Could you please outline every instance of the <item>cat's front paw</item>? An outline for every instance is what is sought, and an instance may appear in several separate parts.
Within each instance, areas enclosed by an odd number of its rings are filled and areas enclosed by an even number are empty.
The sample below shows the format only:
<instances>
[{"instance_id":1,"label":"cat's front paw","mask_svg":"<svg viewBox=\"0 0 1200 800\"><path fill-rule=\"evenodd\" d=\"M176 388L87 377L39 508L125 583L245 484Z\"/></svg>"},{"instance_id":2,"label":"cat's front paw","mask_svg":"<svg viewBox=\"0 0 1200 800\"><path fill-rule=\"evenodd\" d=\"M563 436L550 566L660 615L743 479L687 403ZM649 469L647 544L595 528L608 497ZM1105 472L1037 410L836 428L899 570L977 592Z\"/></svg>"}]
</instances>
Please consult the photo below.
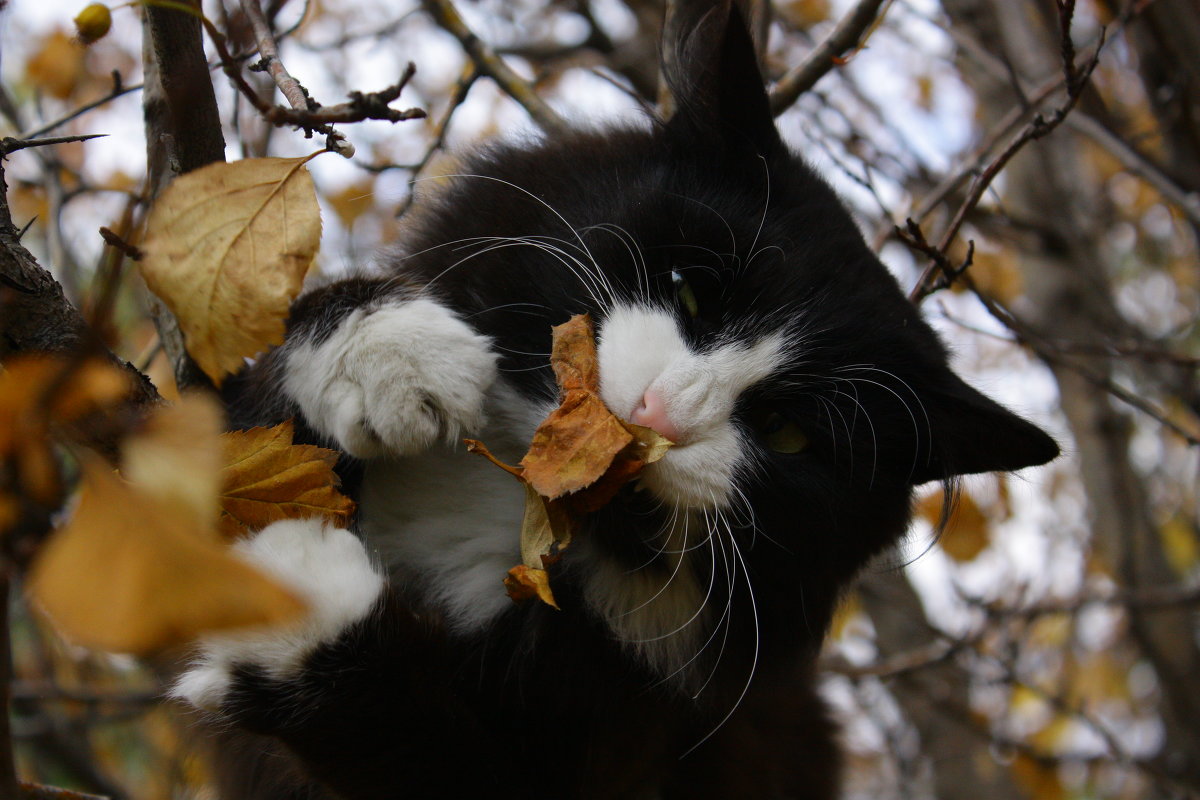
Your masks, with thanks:
<instances>
[{"instance_id":1,"label":"cat's front paw","mask_svg":"<svg viewBox=\"0 0 1200 800\"><path fill-rule=\"evenodd\" d=\"M240 557L295 591L310 606L304 618L290 625L213 634L202 638L190 667L177 679L169 694L196 707L214 712L221 711L235 686L239 671L247 670L275 682L290 681L299 675L307 658L321 646L336 642L344 632L368 616L378 603L386 580L376 568L359 539L347 530L338 529L317 518L275 522L251 538L239 542L233 547Z\"/></svg>"},{"instance_id":2,"label":"cat's front paw","mask_svg":"<svg viewBox=\"0 0 1200 800\"><path fill-rule=\"evenodd\" d=\"M489 339L479 334L442 305L424 298L349 315L332 333L319 341L302 342L288 354L284 379L287 393L295 399L309 424L332 439L349 454L362 458L388 454L404 455L421 452L439 441L452 441L483 427L486 395L497 374L496 358Z\"/></svg>"}]
</instances>

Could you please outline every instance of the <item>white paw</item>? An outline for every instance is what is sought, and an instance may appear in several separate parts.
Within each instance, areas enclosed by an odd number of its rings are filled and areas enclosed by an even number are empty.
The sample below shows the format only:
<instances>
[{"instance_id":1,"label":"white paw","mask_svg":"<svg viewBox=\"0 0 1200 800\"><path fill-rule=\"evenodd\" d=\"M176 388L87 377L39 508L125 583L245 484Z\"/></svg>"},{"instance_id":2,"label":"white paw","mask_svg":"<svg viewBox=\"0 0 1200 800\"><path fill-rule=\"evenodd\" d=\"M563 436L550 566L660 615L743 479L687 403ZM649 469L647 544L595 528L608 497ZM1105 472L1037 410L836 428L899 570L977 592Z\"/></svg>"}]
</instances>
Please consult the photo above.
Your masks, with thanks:
<instances>
[{"instance_id":1,"label":"white paw","mask_svg":"<svg viewBox=\"0 0 1200 800\"><path fill-rule=\"evenodd\" d=\"M370 613L385 585L385 578L375 567L359 539L350 532L327 525L324 521L315 518L274 522L253 537L235 544L234 550L240 557L295 590L309 605L307 616L291 625L266 629L249 629L206 636L200 640L198 656L172 687L170 694L203 709L217 711L231 687L233 666L243 664L258 666L271 678L284 679L294 676L310 653L322 644L335 641L344 630Z\"/></svg>"},{"instance_id":2,"label":"white paw","mask_svg":"<svg viewBox=\"0 0 1200 800\"><path fill-rule=\"evenodd\" d=\"M284 381L288 394L296 400L305 418L317 430L331 437L347 452L356 457L420 453L440 440L452 441L483 427L486 392L497 376L496 359L489 341L440 304L428 299L415 299L373 311L354 312L321 344L300 343L287 356Z\"/></svg>"}]
</instances>

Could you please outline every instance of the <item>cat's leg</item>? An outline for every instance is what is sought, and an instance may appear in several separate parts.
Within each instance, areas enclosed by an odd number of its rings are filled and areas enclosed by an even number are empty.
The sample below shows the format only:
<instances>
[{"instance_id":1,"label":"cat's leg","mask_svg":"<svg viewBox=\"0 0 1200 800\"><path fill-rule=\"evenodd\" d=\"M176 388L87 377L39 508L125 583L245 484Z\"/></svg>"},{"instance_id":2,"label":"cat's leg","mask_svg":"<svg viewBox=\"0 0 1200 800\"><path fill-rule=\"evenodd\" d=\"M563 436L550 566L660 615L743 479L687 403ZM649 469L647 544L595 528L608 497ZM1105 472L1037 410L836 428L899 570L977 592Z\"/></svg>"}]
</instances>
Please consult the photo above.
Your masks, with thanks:
<instances>
[{"instance_id":1,"label":"cat's leg","mask_svg":"<svg viewBox=\"0 0 1200 800\"><path fill-rule=\"evenodd\" d=\"M418 453L441 441L453 441L483 427L486 393L498 374L490 339L477 333L453 311L431 296L392 289L388 282L355 278L335 283L306 294L293 306L286 342L263 359L242 379L234 405L254 407L272 406L270 413L279 418L298 414L311 431L348 454L360 458Z\"/></svg>"},{"instance_id":2,"label":"cat's leg","mask_svg":"<svg viewBox=\"0 0 1200 800\"><path fill-rule=\"evenodd\" d=\"M417 797L449 786L453 796L471 796L494 787L496 773L484 766L470 775L455 767L461 749L491 752L470 701L455 684L452 650L438 625L404 605L354 534L312 519L277 522L234 547L240 557L292 588L310 606L306 618L290 626L214 634L202 638L190 666L177 678L170 695L209 714L219 724L230 724L279 739L294 752L311 775L347 799L398 796L401 790Z\"/></svg>"}]
</instances>

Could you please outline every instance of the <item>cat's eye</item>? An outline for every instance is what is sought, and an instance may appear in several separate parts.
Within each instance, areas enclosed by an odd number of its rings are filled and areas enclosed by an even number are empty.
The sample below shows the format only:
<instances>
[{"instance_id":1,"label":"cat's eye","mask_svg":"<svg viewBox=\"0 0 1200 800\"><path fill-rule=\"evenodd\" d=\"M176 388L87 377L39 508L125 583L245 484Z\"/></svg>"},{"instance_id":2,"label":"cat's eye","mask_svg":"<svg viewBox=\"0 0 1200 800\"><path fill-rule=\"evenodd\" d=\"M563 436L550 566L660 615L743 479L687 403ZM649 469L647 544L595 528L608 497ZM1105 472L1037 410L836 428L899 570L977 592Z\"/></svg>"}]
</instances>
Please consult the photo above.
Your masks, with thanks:
<instances>
[{"instance_id":1,"label":"cat's eye","mask_svg":"<svg viewBox=\"0 0 1200 800\"><path fill-rule=\"evenodd\" d=\"M678 270L672 270L670 276L679 304L693 320L699 315L699 305L695 294L691 286Z\"/></svg>"},{"instance_id":2,"label":"cat's eye","mask_svg":"<svg viewBox=\"0 0 1200 800\"><path fill-rule=\"evenodd\" d=\"M809 439L800 426L776 412L772 412L765 417L759 427L758 431L762 441L772 451L783 454L794 454L804 451L809 446Z\"/></svg>"}]
</instances>

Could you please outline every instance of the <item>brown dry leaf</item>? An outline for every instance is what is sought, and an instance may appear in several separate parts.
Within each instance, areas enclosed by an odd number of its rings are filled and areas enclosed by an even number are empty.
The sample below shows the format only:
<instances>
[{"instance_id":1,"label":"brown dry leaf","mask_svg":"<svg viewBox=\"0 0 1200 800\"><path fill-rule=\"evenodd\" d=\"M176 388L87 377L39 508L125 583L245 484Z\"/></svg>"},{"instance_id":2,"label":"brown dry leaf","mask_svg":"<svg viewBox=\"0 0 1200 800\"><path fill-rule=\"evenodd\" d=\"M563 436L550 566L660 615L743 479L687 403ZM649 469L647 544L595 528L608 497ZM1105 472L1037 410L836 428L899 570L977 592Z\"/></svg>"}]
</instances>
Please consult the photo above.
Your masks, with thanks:
<instances>
[{"instance_id":1,"label":"brown dry leaf","mask_svg":"<svg viewBox=\"0 0 1200 800\"><path fill-rule=\"evenodd\" d=\"M577 315L566 323L554 327L551 361L562 395L560 404L536 430L528 452L516 468L498 461L481 442L467 440L468 450L482 455L523 482L527 495L521 534L522 566L512 570L504 583L514 601L536 596L557 609L544 567L569 545L582 515L601 509L646 465L663 457L672 444L653 430L621 420L609 411L599 396L599 373L592 322L587 315Z\"/></svg>"},{"instance_id":2,"label":"brown dry leaf","mask_svg":"<svg viewBox=\"0 0 1200 800\"><path fill-rule=\"evenodd\" d=\"M219 385L224 375L241 369L244 359L283 341L285 318L319 247L321 223L314 185L305 165L307 158L262 158L211 164L176 178L160 196L149 216L140 267L148 285L176 315L185 334L188 351L204 371Z\"/></svg>"},{"instance_id":3,"label":"brown dry leaf","mask_svg":"<svg viewBox=\"0 0 1200 800\"><path fill-rule=\"evenodd\" d=\"M140 489L164 500L182 503L194 515L199 527L206 532L214 531L220 507L217 500L221 484L221 473L224 457L220 435L223 428L223 413L218 400L207 394L187 394L175 405L159 409L149 417L139 431L126 439L122 447L122 474Z\"/></svg>"},{"instance_id":4,"label":"brown dry leaf","mask_svg":"<svg viewBox=\"0 0 1200 800\"><path fill-rule=\"evenodd\" d=\"M282 519L324 516L344 526L355 509L354 502L337 490L338 480L333 468L338 458L336 451L314 446L293 444L294 426L288 421L273 427L231 432L222 436L225 464L222 474L221 509L220 531L227 537L234 538Z\"/></svg>"},{"instance_id":5,"label":"brown dry leaf","mask_svg":"<svg viewBox=\"0 0 1200 800\"><path fill-rule=\"evenodd\" d=\"M203 631L245 626L283 623L303 613L304 605L294 594L229 554L205 532L196 530L198 524L185 506L157 498L120 479L98 459L83 460L83 488L79 505L70 521L44 545L31 572L30 593L68 638L82 645L108 651L146 654L189 641Z\"/></svg>"}]
</instances>

